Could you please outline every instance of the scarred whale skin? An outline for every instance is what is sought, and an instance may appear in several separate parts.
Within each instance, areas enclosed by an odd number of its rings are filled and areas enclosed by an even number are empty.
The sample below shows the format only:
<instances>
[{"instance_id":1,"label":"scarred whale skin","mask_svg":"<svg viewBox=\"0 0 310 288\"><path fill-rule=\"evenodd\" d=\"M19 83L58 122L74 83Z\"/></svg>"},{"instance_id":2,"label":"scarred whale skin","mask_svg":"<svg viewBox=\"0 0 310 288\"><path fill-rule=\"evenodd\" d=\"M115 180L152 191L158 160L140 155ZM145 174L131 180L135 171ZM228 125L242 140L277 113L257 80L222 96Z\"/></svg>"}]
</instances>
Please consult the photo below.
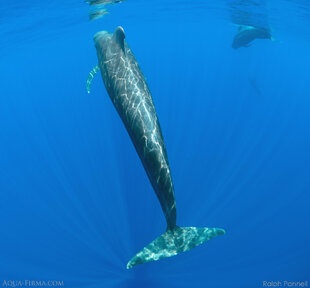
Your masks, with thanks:
<instances>
[{"instance_id":1,"label":"scarred whale skin","mask_svg":"<svg viewBox=\"0 0 310 288\"><path fill-rule=\"evenodd\" d=\"M169 229L176 225L176 207L174 195L174 189L172 180L165 146L161 130L151 95L145 79L131 50L124 40L124 32L122 28L118 28L113 35L103 32L98 32L94 37L95 44L97 49L98 62L102 75L103 80L109 95L124 124L139 156L150 181L157 195L166 218Z\"/></svg>"},{"instance_id":2,"label":"scarred whale skin","mask_svg":"<svg viewBox=\"0 0 310 288\"><path fill-rule=\"evenodd\" d=\"M118 27L113 34L103 31L96 33L94 37L95 46L97 51L98 63L104 84L113 104L122 120L133 143L160 203L166 219L167 225L167 230L138 253L127 263L127 268L131 268L135 265L152 261L167 257L173 256L181 252L187 251L208 240L218 235L225 234L224 229L214 228L178 227L176 224L176 206L174 194L174 189L165 146L159 122L149 88L136 60L131 50L125 40L125 34L122 27ZM91 80L93 75L91 71ZM97 71L96 67L93 71Z\"/></svg>"}]
</instances>

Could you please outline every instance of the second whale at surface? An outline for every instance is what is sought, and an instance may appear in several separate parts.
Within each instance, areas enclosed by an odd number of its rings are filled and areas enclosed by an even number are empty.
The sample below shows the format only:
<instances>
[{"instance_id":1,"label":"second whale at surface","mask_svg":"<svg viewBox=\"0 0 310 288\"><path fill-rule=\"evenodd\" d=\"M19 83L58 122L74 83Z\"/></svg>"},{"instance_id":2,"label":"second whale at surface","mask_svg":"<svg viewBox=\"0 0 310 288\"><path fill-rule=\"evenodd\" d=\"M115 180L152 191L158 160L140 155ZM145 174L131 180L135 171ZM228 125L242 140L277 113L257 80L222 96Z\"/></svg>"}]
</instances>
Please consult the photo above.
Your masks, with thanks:
<instances>
[{"instance_id":1,"label":"second whale at surface","mask_svg":"<svg viewBox=\"0 0 310 288\"><path fill-rule=\"evenodd\" d=\"M150 182L158 198L167 222L167 228L165 232L145 247L130 260L127 265L128 269L136 265L176 255L181 252L187 251L218 235L226 234L223 229L215 228L180 227L176 225L176 206L174 194L174 188L165 145L162 133L151 94L145 78L130 48L125 40L125 34L122 27L118 27L113 34L103 31L95 34L94 40L98 58L98 64L91 73L87 82L88 92L89 92L91 81L95 73L100 69L103 81L107 91L113 104L124 124L143 165Z\"/></svg>"},{"instance_id":2,"label":"second whale at surface","mask_svg":"<svg viewBox=\"0 0 310 288\"><path fill-rule=\"evenodd\" d=\"M257 39L268 39L273 40L273 38L269 30L270 29L265 28L252 26L244 25L240 25L238 31L233 40L232 47L232 48L237 49L241 47L249 47L254 40Z\"/></svg>"}]
</instances>

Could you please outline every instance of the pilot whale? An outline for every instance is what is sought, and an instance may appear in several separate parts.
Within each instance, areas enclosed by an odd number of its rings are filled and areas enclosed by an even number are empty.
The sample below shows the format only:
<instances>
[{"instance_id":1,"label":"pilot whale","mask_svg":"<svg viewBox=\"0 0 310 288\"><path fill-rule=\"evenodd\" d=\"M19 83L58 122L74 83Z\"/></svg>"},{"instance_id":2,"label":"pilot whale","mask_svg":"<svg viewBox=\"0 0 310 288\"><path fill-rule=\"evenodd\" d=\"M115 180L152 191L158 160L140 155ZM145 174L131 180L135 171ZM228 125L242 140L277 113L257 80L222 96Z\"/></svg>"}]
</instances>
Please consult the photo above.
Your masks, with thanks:
<instances>
[{"instance_id":1,"label":"pilot whale","mask_svg":"<svg viewBox=\"0 0 310 288\"><path fill-rule=\"evenodd\" d=\"M164 258L173 256L181 252L187 251L208 240L218 235L226 234L223 229L215 228L180 227L176 225L176 206L173 183L163 136L150 91L145 78L130 48L125 40L125 34L122 27L118 27L113 34L103 31L99 32L94 35L94 41L97 52L98 60L98 64L91 72L87 81L87 88L89 93L92 79L97 71L100 70L104 84L111 100L125 126L138 155L142 163L151 184L157 196L166 219L167 225L166 232L157 238L145 247L130 260L127 265L127 269L134 267L136 265Z\"/></svg>"},{"instance_id":2,"label":"pilot whale","mask_svg":"<svg viewBox=\"0 0 310 288\"><path fill-rule=\"evenodd\" d=\"M269 39L273 40L272 36L268 29L259 27L250 26L244 25L240 25L237 33L235 36L232 44L232 48L237 49L241 47L249 47L251 42L255 40L256 39Z\"/></svg>"}]
</instances>

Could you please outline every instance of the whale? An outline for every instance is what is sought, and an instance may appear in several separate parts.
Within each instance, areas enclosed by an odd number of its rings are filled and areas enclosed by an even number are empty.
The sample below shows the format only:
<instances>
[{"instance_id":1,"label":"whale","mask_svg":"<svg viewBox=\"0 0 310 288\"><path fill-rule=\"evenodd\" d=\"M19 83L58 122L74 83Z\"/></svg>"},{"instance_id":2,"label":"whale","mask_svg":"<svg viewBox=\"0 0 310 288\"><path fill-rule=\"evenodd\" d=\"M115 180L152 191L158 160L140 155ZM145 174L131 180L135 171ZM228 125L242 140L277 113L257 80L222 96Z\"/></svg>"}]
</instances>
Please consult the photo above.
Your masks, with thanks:
<instances>
[{"instance_id":1,"label":"whale","mask_svg":"<svg viewBox=\"0 0 310 288\"><path fill-rule=\"evenodd\" d=\"M256 39L268 39L273 40L272 36L270 32L267 28L256 27L254 26L240 25L238 31L233 40L232 47L232 48L237 49L241 47L248 47L250 46L252 41Z\"/></svg>"},{"instance_id":2,"label":"whale","mask_svg":"<svg viewBox=\"0 0 310 288\"><path fill-rule=\"evenodd\" d=\"M117 27L113 34L106 31L97 32L94 36L94 42L97 53L98 63L90 73L87 82L87 89L90 93L91 82L96 72L100 70L102 78L108 94L124 125L139 157L153 189L157 196L167 223L166 231L161 235L147 245L130 260L127 265L127 270L139 264L155 261L160 259L170 257L189 250L216 236L225 234L225 230L220 228L194 227L179 227L176 223L176 205L174 187L163 135L149 88L145 78L131 49L125 40L125 33L123 27Z\"/></svg>"}]
</instances>

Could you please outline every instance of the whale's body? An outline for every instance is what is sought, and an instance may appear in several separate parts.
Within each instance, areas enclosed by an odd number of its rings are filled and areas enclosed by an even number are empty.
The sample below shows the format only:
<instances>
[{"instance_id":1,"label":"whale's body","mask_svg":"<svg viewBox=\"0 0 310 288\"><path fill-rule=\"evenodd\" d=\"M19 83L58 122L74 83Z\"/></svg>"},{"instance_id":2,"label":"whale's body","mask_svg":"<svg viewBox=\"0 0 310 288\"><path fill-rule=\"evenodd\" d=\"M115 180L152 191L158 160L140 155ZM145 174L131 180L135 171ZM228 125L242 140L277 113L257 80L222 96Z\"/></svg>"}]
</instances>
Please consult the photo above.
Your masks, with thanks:
<instances>
[{"instance_id":1,"label":"whale's body","mask_svg":"<svg viewBox=\"0 0 310 288\"><path fill-rule=\"evenodd\" d=\"M235 50L241 47L247 47L251 44L250 43L256 39L272 39L271 33L270 33L268 29L259 27L241 25L239 28L238 32L235 36L233 41L232 46Z\"/></svg>"},{"instance_id":2,"label":"whale's body","mask_svg":"<svg viewBox=\"0 0 310 288\"><path fill-rule=\"evenodd\" d=\"M131 259L127 265L127 269L139 264L148 262L175 255L180 252L187 251L196 246L218 235L226 233L224 230L215 228L202 228L190 227L184 228L176 226L176 206L174 194L174 189L165 146L161 130L149 88L136 60L131 50L125 40L124 30L119 26L113 34L104 31L96 33L94 37L95 46L97 51L98 63L106 89L115 107L125 126L138 154L154 190L158 198L165 216L167 224L167 228L166 232L157 238Z\"/></svg>"}]
</instances>

